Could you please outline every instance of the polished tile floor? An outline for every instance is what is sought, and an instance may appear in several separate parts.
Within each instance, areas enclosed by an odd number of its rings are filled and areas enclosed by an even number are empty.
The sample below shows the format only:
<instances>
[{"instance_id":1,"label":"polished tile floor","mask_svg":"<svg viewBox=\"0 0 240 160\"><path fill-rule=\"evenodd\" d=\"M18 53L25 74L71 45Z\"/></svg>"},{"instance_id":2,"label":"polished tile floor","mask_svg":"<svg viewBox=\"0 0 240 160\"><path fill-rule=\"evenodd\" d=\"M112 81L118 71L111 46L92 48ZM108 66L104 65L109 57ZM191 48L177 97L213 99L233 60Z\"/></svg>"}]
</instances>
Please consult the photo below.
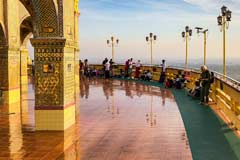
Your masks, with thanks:
<instances>
[{"instance_id":1,"label":"polished tile floor","mask_svg":"<svg viewBox=\"0 0 240 160\"><path fill-rule=\"evenodd\" d=\"M64 132L34 131L34 89L31 81L22 95L22 100L20 104L15 106L21 108L20 114L14 113L8 114L4 111L8 106L0 106L0 160L14 159L35 160L35 159L48 160L54 159L61 160L136 160L187 160L192 158L186 133L181 116L173 96L168 90L164 90L157 87L147 86L133 82L110 80L93 79L91 80L82 80L80 87L80 107L77 108L78 115L76 124Z\"/></svg>"}]
</instances>

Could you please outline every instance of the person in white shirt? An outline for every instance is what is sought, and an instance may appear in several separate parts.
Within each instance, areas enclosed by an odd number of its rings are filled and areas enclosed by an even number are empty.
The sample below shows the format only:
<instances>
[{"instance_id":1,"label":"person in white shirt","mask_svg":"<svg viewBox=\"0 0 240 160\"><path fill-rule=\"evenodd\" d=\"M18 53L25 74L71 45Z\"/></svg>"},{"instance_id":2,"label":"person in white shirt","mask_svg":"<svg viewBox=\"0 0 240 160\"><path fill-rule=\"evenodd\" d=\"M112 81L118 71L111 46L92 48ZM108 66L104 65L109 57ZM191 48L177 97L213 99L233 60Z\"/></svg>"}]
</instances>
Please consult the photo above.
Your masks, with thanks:
<instances>
[{"instance_id":1,"label":"person in white shirt","mask_svg":"<svg viewBox=\"0 0 240 160\"><path fill-rule=\"evenodd\" d=\"M160 66L162 67L162 71L160 76L159 83L163 83L165 81L165 77L166 67L165 61L163 58L162 63Z\"/></svg>"},{"instance_id":2,"label":"person in white shirt","mask_svg":"<svg viewBox=\"0 0 240 160\"><path fill-rule=\"evenodd\" d=\"M135 65L136 67L135 78L138 79L140 75L141 64L139 59Z\"/></svg>"},{"instance_id":3,"label":"person in white shirt","mask_svg":"<svg viewBox=\"0 0 240 160\"><path fill-rule=\"evenodd\" d=\"M132 73L133 63L133 58L131 58L129 62L128 74L131 80L132 77Z\"/></svg>"},{"instance_id":4,"label":"person in white shirt","mask_svg":"<svg viewBox=\"0 0 240 160\"><path fill-rule=\"evenodd\" d=\"M152 79L152 75L150 71L151 70L147 70L146 76L146 80L149 81Z\"/></svg>"},{"instance_id":5,"label":"person in white shirt","mask_svg":"<svg viewBox=\"0 0 240 160\"><path fill-rule=\"evenodd\" d=\"M166 66L164 58L162 61L161 67L162 65L162 73L165 73L166 71Z\"/></svg>"}]
</instances>

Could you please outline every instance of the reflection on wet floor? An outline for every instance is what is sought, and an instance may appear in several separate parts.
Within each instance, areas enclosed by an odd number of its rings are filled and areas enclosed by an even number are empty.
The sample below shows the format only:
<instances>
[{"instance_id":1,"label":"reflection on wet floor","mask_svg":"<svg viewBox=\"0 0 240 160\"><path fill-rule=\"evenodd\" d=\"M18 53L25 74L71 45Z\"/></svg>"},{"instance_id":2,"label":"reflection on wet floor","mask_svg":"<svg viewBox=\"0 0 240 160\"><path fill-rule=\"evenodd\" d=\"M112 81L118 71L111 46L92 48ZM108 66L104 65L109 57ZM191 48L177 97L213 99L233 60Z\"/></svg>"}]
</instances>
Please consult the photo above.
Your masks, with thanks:
<instances>
[{"instance_id":1,"label":"reflection on wet floor","mask_svg":"<svg viewBox=\"0 0 240 160\"><path fill-rule=\"evenodd\" d=\"M101 160L115 160L120 159L125 160L158 159L181 159L186 160L192 158L184 126L177 106L173 96L169 91L155 87L148 86L133 82L126 81L94 79L90 80L84 79L80 85L80 113L77 117L77 124L63 132L34 131L34 89L32 83L29 84L26 92L22 94L21 111L19 114L5 114L1 109L3 106L0 107L0 159L53 159L86 160L90 159Z\"/></svg>"}]
</instances>

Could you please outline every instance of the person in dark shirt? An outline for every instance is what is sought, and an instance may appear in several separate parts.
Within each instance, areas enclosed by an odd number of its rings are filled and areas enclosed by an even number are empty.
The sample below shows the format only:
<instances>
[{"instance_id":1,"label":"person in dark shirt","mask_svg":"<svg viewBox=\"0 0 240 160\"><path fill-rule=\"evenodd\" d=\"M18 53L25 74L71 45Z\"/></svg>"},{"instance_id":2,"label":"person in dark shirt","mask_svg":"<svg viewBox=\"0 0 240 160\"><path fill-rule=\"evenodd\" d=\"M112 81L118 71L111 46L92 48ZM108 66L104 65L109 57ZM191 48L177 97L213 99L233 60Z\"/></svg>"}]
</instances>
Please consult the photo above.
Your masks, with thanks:
<instances>
[{"instance_id":1,"label":"person in dark shirt","mask_svg":"<svg viewBox=\"0 0 240 160\"><path fill-rule=\"evenodd\" d=\"M176 75L175 84L175 88L177 89L181 89L182 87L181 79L180 79L179 75Z\"/></svg>"},{"instance_id":2,"label":"person in dark shirt","mask_svg":"<svg viewBox=\"0 0 240 160\"><path fill-rule=\"evenodd\" d=\"M126 79L129 75L128 72L129 68L129 64L130 60L129 58L125 63L125 77Z\"/></svg>"},{"instance_id":3,"label":"person in dark shirt","mask_svg":"<svg viewBox=\"0 0 240 160\"><path fill-rule=\"evenodd\" d=\"M113 77L114 75L114 73L113 70L114 72L113 67L114 63L112 59L111 58L109 62L110 64L110 77Z\"/></svg>"},{"instance_id":4,"label":"person in dark shirt","mask_svg":"<svg viewBox=\"0 0 240 160\"><path fill-rule=\"evenodd\" d=\"M102 63L103 67L103 71L105 71L105 65L108 60L109 59L105 58Z\"/></svg>"},{"instance_id":5,"label":"person in dark shirt","mask_svg":"<svg viewBox=\"0 0 240 160\"><path fill-rule=\"evenodd\" d=\"M84 62L84 73L85 77L89 77L89 70L88 59L85 59Z\"/></svg>"},{"instance_id":6,"label":"person in dark shirt","mask_svg":"<svg viewBox=\"0 0 240 160\"><path fill-rule=\"evenodd\" d=\"M210 82L210 73L207 67L207 65L206 67L205 65L201 67L201 73L200 77L201 85L201 100L200 104L205 104L209 102L209 91L211 83Z\"/></svg>"}]
</instances>

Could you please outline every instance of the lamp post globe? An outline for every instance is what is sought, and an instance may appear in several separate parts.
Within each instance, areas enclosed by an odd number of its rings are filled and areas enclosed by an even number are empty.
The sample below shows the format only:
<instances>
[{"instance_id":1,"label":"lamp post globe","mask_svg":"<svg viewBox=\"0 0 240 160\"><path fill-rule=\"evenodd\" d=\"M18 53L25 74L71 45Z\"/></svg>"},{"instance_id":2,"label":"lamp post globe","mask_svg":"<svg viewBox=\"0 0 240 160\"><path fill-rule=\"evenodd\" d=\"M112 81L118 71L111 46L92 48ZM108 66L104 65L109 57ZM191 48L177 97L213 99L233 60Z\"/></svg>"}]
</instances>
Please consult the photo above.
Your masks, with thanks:
<instances>
[{"instance_id":1,"label":"lamp post globe","mask_svg":"<svg viewBox=\"0 0 240 160\"><path fill-rule=\"evenodd\" d=\"M154 43L157 39L157 36L152 33L150 33L149 36L146 37L146 41L149 42L150 42L150 46L151 48L150 47L151 59L151 65L153 65L153 41Z\"/></svg>"}]
</instances>

